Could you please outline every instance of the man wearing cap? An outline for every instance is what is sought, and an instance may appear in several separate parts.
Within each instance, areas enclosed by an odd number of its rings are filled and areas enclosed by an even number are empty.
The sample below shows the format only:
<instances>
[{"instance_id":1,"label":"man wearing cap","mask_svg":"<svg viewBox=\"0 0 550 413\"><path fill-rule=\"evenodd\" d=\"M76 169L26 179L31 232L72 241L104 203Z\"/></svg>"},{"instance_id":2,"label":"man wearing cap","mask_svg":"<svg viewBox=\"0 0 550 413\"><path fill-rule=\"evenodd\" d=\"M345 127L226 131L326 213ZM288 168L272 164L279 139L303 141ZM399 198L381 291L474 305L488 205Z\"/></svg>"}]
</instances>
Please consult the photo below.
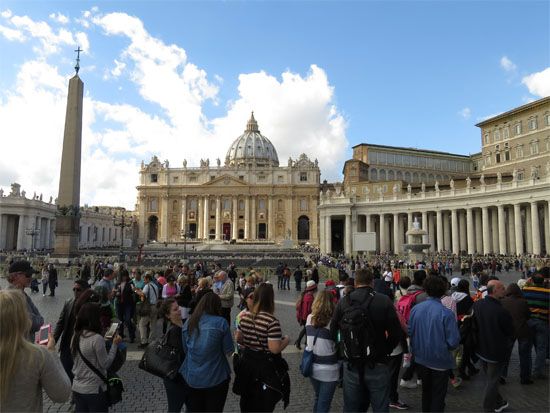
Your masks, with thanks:
<instances>
[{"instance_id":1,"label":"man wearing cap","mask_svg":"<svg viewBox=\"0 0 550 413\"><path fill-rule=\"evenodd\" d=\"M8 289L20 289L23 293L26 299L28 312L31 322L31 327L28 338L30 342L34 342L35 334L43 324L44 320L39 311L34 304L29 296L24 292L25 288L29 287L32 278L32 274L36 273L28 261L15 261L10 266L8 272L8 280L9 284Z\"/></svg>"},{"instance_id":2,"label":"man wearing cap","mask_svg":"<svg viewBox=\"0 0 550 413\"><path fill-rule=\"evenodd\" d=\"M91 287L85 279L79 279L74 282L73 290L74 297L66 300L54 330L54 339L56 343L59 343L59 349L61 362L72 383L74 375L72 374L73 360L70 347L76 319L76 314L74 314L74 309L75 303L83 292Z\"/></svg>"}]
</instances>

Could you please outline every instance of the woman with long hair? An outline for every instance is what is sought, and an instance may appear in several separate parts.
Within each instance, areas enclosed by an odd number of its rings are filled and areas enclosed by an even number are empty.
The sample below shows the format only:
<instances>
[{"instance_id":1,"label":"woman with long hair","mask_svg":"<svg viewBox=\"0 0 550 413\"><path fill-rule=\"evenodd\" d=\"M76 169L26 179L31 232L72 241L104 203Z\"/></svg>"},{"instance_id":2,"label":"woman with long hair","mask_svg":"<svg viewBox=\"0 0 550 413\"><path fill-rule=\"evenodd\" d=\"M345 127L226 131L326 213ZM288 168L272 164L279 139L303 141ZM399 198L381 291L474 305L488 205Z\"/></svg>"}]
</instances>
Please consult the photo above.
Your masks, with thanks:
<instances>
[{"instance_id":1,"label":"woman with long hair","mask_svg":"<svg viewBox=\"0 0 550 413\"><path fill-rule=\"evenodd\" d=\"M221 315L221 301L218 295L212 292L207 292L199 301L192 314L186 322L183 328L183 345L186 356L181 368L180 372L189 387L189 393L187 407L189 412L222 412L224 407L229 387L231 371L225 354L230 354L233 350L233 343L229 326L226 321Z\"/></svg>"},{"instance_id":2,"label":"woman with long hair","mask_svg":"<svg viewBox=\"0 0 550 413\"><path fill-rule=\"evenodd\" d=\"M330 336L330 323L335 307L333 300L333 294L329 291L324 290L317 294L312 306L312 313L307 317L306 326L306 337L307 348L313 351L314 359L312 372L310 378L315 394L313 412L329 412L334 393L340 378L340 366L337 355L336 344Z\"/></svg>"},{"instance_id":3,"label":"woman with long hair","mask_svg":"<svg viewBox=\"0 0 550 413\"><path fill-rule=\"evenodd\" d=\"M236 335L237 341L243 349L242 356L237 369L233 391L241 396L240 407L242 412L268 412L273 411L277 403L283 398L285 407L288 403L290 391L290 381L288 375L288 364L281 356L281 352L286 348L289 342L289 336L283 336L279 320L274 315L275 307L273 285L264 282L255 289L251 310L242 314Z\"/></svg>"},{"instance_id":4,"label":"woman with long hair","mask_svg":"<svg viewBox=\"0 0 550 413\"><path fill-rule=\"evenodd\" d=\"M169 322L169 326L167 330L165 338L168 345L172 348L176 350L180 358L180 364L182 363L185 355L183 347L182 336L182 330L183 324L181 316L180 308L175 298L168 298L162 302L160 309L160 316ZM168 406L168 412L180 412L187 399L186 383L179 372L174 379L165 379L163 380L167 396Z\"/></svg>"},{"instance_id":5,"label":"woman with long hair","mask_svg":"<svg viewBox=\"0 0 550 413\"><path fill-rule=\"evenodd\" d=\"M118 346L122 339L117 333L114 338L109 353L107 353L105 341L102 335L102 328L100 320L100 304L95 302L87 302L82 305L77 315L71 347L74 361L73 372L74 376L72 388L75 405L75 412L108 412L108 402L105 382L85 363L84 358L105 376L115 358Z\"/></svg>"},{"instance_id":6,"label":"woman with long hair","mask_svg":"<svg viewBox=\"0 0 550 413\"><path fill-rule=\"evenodd\" d=\"M119 333L122 338L124 338L124 326L128 329L131 343L135 342L136 328L133 322L133 318L135 310L135 303L134 296L135 296L129 274L127 270L122 270L121 273L120 283L116 286L116 304L118 317L121 322L119 328Z\"/></svg>"},{"instance_id":7,"label":"woman with long hair","mask_svg":"<svg viewBox=\"0 0 550 413\"><path fill-rule=\"evenodd\" d=\"M50 332L47 346L41 346L30 343L27 339L31 326L31 322L28 316L26 301L24 296L18 289L0 290L0 411L42 411L43 407L42 388L53 402L61 403L68 401L71 393L71 386L69 378L64 370L55 347L55 342Z\"/></svg>"}]
</instances>

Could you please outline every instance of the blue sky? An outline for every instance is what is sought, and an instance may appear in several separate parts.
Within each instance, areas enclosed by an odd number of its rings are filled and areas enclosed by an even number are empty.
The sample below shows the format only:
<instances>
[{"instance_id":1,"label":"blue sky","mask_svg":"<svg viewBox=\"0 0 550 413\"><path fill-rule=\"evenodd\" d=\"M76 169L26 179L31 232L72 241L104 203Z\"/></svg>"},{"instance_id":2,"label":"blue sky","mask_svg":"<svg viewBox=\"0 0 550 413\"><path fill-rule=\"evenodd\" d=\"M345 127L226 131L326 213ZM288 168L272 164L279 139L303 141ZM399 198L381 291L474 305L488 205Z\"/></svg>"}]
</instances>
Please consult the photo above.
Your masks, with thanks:
<instances>
[{"instance_id":1,"label":"blue sky","mask_svg":"<svg viewBox=\"0 0 550 413\"><path fill-rule=\"evenodd\" d=\"M344 160L351 156L351 147L362 142L423 148L467 154L480 151L478 121L550 94L550 3L546 1L474 1L298 2L74 1L54 2L0 1L0 133L4 148L16 152L33 150L27 166L14 159L0 159L0 185L6 190L15 179L28 191L56 196L67 83L73 72L75 45L83 46L81 77L86 89L82 181L82 203L134 206L139 163L156 155L179 167L183 159L196 166L201 158L223 159L231 142L241 133L253 109L262 132L273 141L282 164L304 152L313 159L318 157L323 179L339 180Z\"/></svg>"}]
</instances>

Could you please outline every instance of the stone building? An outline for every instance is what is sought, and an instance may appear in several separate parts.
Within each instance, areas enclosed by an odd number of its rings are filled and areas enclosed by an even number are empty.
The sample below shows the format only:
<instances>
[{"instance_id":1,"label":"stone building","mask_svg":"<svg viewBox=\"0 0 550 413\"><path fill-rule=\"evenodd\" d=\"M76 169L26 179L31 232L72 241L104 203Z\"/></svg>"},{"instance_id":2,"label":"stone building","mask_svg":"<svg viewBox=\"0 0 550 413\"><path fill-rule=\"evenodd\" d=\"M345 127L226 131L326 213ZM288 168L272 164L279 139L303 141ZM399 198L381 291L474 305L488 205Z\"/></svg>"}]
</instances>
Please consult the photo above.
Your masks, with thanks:
<instances>
[{"instance_id":1,"label":"stone building","mask_svg":"<svg viewBox=\"0 0 550 413\"><path fill-rule=\"evenodd\" d=\"M401 253L406 240L405 233L416 219L427 232L424 242L430 242L432 251L449 251L456 253L539 254L550 251L550 218L549 211L550 189L550 98L544 98L494 117L478 124L481 134L481 153L467 156L415 149L366 144L354 146L353 158L345 163L343 184L324 185L321 190L319 210L320 216L320 247L322 252L355 252L352 234L359 232L375 232L376 250Z\"/></svg>"},{"instance_id":2,"label":"stone building","mask_svg":"<svg viewBox=\"0 0 550 413\"><path fill-rule=\"evenodd\" d=\"M138 191L139 241L179 242L184 235L189 239L218 242L234 240L238 242L268 242L273 243L288 239L295 243L308 242L317 243L319 238L317 209L319 197L319 185L320 173L317 160L311 161L304 153L296 160L289 158L286 166L281 166L274 146L259 130L253 113L244 132L230 145L224 163L219 159L212 165L209 159L202 159L199 166L188 166L184 159L182 167L170 167L168 161L160 162L156 156L147 164L142 163Z\"/></svg>"}]
</instances>

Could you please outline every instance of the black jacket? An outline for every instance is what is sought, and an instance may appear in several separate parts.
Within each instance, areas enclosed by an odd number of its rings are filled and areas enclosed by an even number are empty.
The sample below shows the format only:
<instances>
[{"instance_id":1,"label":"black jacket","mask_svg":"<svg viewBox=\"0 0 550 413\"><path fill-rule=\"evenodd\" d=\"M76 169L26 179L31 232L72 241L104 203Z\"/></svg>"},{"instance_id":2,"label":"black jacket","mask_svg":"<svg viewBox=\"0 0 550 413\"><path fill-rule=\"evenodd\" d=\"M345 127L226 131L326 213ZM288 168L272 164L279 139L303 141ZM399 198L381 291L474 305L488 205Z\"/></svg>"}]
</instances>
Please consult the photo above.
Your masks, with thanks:
<instances>
[{"instance_id":1,"label":"black jacket","mask_svg":"<svg viewBox=\"0 0 550 413\"><path fill-rule=\"evenodd\" d=\"M530 317L530 312L527 300L521 297L509 296L503 298L501 302L503 307L509 312L512 318L514 327L514 338L529 338L531 335L531 330L528 324L528 321Z\"/></svg>"},{"instance_id":2,"label":"black jacket","mask_svg":"<svg viewBox=\"0 0 550 413\"><path fill-rule=\"evenodd\" d=\"M474 303L473 309L478 331L478 344L475 352L482 357L490 361L502 362L506 360L509 354L509 345L514 333L513 321L511 315L502 305L500 301L490 296L486 296L485 298Z\"/></svg>"},{"instance_id":3,"label":"black jacket","mask_svg":"<svg viewBox=\"0 0 550 413\"><path fill-rule=\"evenodd\" d=\"M61 353L66 350L70 350L70 344L71 340L74 330L74 326L75 318L73 313L73 309L75 301L74 298L72 298L65 301L63 308L55 327L53 336L56 343L59 343L59 349ZM59 340L61 336L61 342Z\"/></svg>"},{"instance_id":4,"label":"black jacket","mask_svg":"<svg viewBox=\"0 0 550 413\"><path fill-rule=\"evenodd\" d=\"M392 301L385 295L376 293L369 307L369 312L373 325L375 335L374 340L374 358L376 362L386 363L388 356L403 337L403 332ZM341 299L338 303L332 318L330 330L333 338L336 342L340 320L342 319L344 310L348 304L347 299ZM370 287L361 287L356 289L349 294L353 301L364 302L367 300L369 294L375 291Z\"/></svg>"}]
</instances>

